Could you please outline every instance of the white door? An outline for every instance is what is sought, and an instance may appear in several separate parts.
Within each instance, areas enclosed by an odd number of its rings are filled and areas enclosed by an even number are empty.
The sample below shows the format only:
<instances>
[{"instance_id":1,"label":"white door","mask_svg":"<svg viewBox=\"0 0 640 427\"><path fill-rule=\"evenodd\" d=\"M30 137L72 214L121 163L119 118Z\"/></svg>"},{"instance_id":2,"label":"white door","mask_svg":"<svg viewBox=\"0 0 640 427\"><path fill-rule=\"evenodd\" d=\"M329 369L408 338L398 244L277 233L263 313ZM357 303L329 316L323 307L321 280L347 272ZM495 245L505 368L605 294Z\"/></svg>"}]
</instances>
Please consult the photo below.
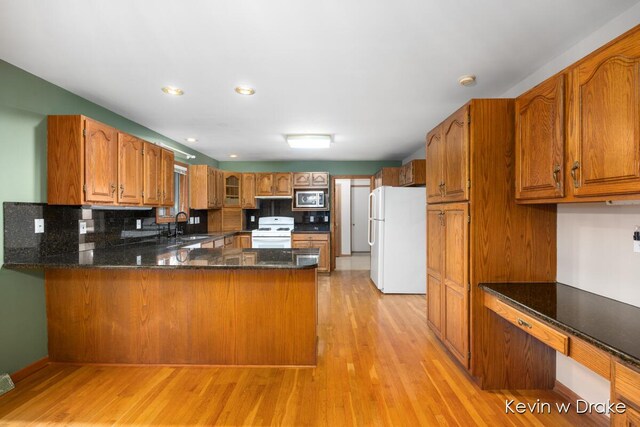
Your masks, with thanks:
<instances>
[{"instance_id":1,"label":"white door","mask_svg":"<svg viewBox=\"0 0 640 427\"><path fill-rule=\"evenodd\" d=\"M370 247L368 241L368 221L369 195L370 191L368 186L351 186L351 252L370 252Z\"/></svg>"}]
</instances>

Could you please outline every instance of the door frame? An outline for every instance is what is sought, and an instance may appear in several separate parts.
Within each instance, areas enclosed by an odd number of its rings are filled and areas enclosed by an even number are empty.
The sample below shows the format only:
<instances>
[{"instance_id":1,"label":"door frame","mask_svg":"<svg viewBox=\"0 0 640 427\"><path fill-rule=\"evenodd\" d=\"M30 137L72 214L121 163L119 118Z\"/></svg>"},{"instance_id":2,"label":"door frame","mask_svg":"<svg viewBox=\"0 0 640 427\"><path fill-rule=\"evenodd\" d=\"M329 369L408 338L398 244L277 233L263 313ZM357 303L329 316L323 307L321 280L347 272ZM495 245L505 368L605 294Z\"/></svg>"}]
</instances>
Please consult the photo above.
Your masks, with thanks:
<instances>
[{"instance_id":1,"label":"door frame","mask_svg":"<svg viewBox=\"0 0 640 427\"><path fill-rule=\"evenodd\" d=\"M337 254L336 253L336 243L335 222L337 219L335 213L335 202L330 203L330 213L331 217L330 230L330 237L331 241L330 248L330 271L334 271L335 267ZM375 174L367 175L369 174L364 174L360 175L331 175L330 178L331 179L330 184L331 200L336 196L336 179L369 179L370 183L370 191L373 191L374 185Z\"/></svg>"},{"instance_id":2,"label":"door frame","mask_svg":"<svg viewBox=\"0 0 640 427\"><path fill-rule=\"evenodd\" d=\"M350 221L351 219L349 226L352 227L353 225L353 202L352 204L353 196L353 190L351 190L350 195ZM353 249L353 230L351 227L350 237L350 241L351 253L356 252L361 253L365 253L367 252L355 251ZM351 184L351 189L356 188L366 188L367 186L365 185L355 185ZM370 184L368 187L369 189L369 194L372 190Z\"/></svg>"}]
</instances>

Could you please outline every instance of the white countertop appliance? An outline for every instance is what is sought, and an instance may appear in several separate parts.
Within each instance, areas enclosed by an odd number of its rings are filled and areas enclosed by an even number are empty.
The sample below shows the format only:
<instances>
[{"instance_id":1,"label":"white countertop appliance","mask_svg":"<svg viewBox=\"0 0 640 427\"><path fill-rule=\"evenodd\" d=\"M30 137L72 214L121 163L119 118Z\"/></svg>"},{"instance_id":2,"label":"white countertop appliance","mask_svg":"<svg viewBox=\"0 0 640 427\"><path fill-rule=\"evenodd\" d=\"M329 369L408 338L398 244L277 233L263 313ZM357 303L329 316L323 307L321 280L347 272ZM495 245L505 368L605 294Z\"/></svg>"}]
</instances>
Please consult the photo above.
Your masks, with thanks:
<instances>
[{"instance_id":1,"label":"white countertop appliance","mask_svg":"<svg viewBox=\"0 0 640 427\"><path fill-rule=\"evenodd\" d=\"M368 237L371 248L371 263L370 278L382 293L404 294L426 294L426 193L424 188L390 187L385 186L376 188L369 196L369 222Z\"/></svg>"},{"instance_id":2,"label":"white countertop appliance","mask_svg":"<svg viewBox=\"0 0 640 427\"><path fill-rule=\"evenodd\" d=\"M252 231L252 248L291 248L291 234L294 227L294 217L261 217L258 221L258 229Z\"/></svg>"}]
</instances>

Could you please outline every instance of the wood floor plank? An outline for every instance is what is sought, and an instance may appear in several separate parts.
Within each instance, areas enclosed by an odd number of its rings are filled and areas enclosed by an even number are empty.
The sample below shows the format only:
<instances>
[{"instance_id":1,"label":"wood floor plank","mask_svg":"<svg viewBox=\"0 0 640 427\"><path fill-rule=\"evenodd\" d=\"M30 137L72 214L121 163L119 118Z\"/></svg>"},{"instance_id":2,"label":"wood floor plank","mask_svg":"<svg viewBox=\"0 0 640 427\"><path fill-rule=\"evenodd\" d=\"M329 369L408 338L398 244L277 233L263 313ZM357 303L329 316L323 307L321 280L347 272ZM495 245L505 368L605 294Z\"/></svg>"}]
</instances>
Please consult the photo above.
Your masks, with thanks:
<instances>
[{"instance_id":1,"label":"wood floor plank","mask_svg":"<svg viewBox=\"0 0 640 427\"><path fill-rule=\"evenodd\" d=\"M240 425L397 426L436 425L467 426L471 425L546 426L589 425L589 420L572 413L564 415L554 414L506 415L504 406L507 399L532 403L536 401L561 402L563 398L551 391L482 391L448 354L426 325L424 296L381 295L370 282L367 271L341 271L319 278L318 343L319 362L317 368L159 367L136 367L51 365L18 383L16 389L0 398L0 426L53 425Z\"/></svg>"}]
</instances>

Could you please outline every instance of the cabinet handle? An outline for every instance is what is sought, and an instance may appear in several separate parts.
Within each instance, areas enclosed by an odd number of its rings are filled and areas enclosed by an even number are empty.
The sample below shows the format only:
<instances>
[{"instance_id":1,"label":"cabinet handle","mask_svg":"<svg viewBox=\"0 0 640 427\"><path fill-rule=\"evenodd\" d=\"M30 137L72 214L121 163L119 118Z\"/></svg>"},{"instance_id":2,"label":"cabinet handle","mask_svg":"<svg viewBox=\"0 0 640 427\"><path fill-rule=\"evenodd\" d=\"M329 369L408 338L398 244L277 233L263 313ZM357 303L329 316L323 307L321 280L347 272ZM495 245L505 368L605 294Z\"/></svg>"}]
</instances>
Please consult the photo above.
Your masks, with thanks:
<instances>
[{"instance_id":1,"label":"cabinet handle","mask_svg":"<svg viewBox=\"0 0 640 427\"><path fill-rule=\"evenodd\" d=\"M529 328L530 330L532 327L532 325L524 320L520 318L517 319L518 325Z\"/></svg>"},{"instance_id":2,"label":"cabinet handle","mask_svg":"<svg viewBox=\"0 0 640 427\"><path fill-rule=\"evenodd\" d=\"M579 161L575 161L572 166L571 171L571 176L573 180L574 186L574 188L579 188L580 184L577 177L577 170L580 169L580 163Z\"/></svg>"},{"instance_id":3,"label":"cabinet handle","mask_svg":"<svg viewBox=\"0 0 640 427\"><path fill-rule=\"evenodd\" d=\"M157 198L160 199L161 193L161 192L158 188L157 193Z\"/></svg>"},{"instance_id":4,"label":"cabinet handle","mask_svg":"<svg viewBox=\"0 0 640 427\"><path fill-rule=\"evenodd\" d=\"M110 184L111 190L111 191L112 196L115 192L116 190L116 185L114 184Z\"/></svg>"},{"instance_id":5,"label":"cabinet handle","mask_svg":"<svg viewBox=\"0 0 640 427\"><path fill-rule=\"evenodd\" d=\"M444 211L442 211L438 214L439 216L441 226L444 226L445 224L445 220L444 215L445 215Z\"/></svg>"},{"instance_id":6,"label":"cabinet handle","mask_svg":"<svg viewBox=\"0 0 640 427\"><path fill-rule=\"evenodd\" d=\"M560 185L559 174L561 170L561 169L560 165L556 164L553 169L553 177L555 184L557 188L560 188L561 184Z\"/></svg>"},{"instance_id":7,"label":"cabinet handle","mask_svg":"<svg viewBox=\"0 0 640 427\"><path fill-rule=\"evenodd\" d=\"M120 198L122 198L124 193L124 185L122 184L120 184Z\"/></svg>"}]
</instances>

